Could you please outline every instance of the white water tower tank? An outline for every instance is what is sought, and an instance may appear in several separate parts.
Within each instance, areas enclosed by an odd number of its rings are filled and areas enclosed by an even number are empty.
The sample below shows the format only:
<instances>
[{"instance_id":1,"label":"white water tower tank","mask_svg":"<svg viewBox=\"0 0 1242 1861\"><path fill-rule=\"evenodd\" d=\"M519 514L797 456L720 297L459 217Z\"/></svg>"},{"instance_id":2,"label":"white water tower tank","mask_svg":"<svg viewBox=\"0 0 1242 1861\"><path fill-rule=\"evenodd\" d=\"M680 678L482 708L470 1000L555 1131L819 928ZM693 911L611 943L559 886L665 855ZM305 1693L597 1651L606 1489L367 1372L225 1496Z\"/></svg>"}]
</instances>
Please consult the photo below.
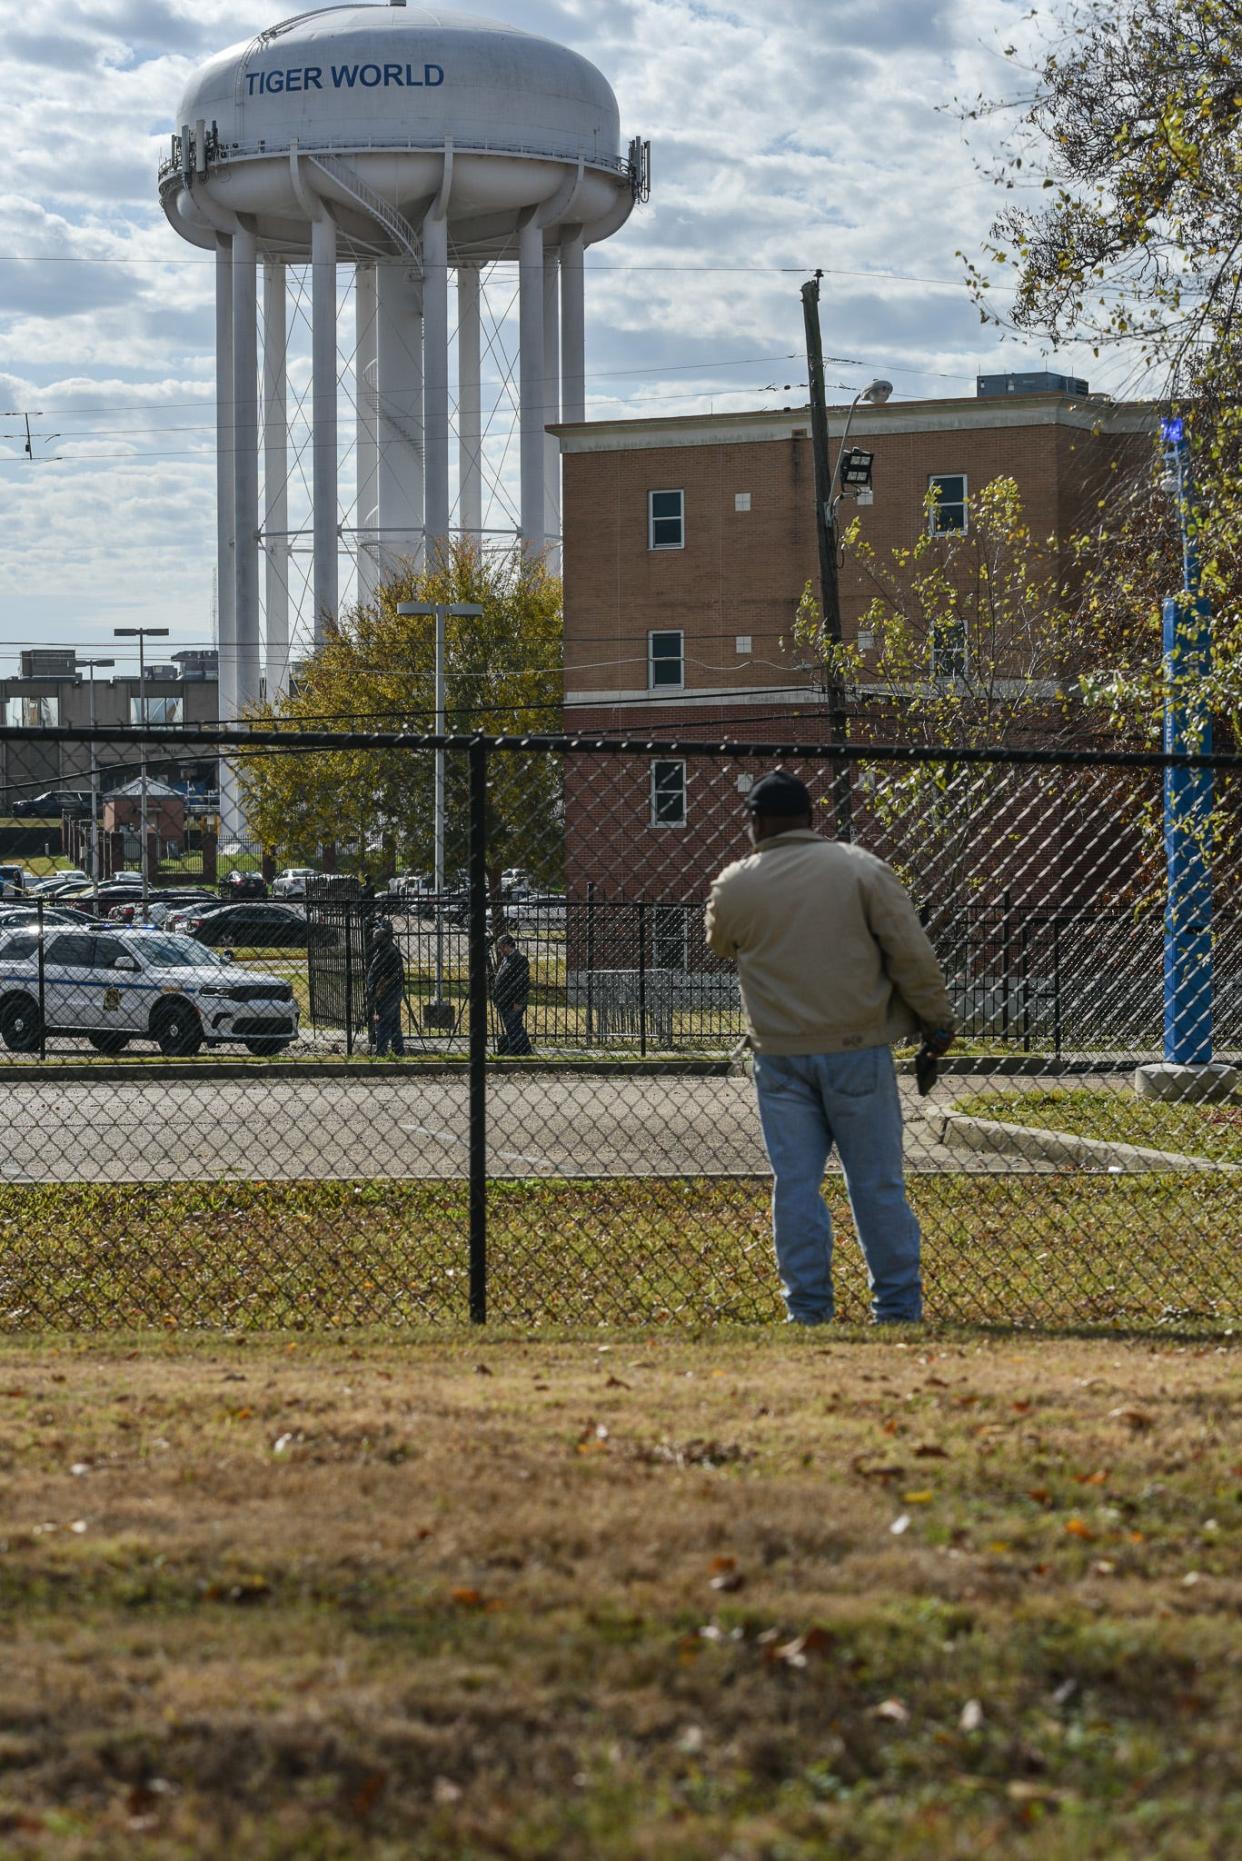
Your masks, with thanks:
<instances>
[{"instance_id":1,"label":"white water tower tank","mask_svg":"<svg viewBox=\"0 0 1242 1861\"><path fill-rule=\"evenodd\" d=\"M217 469L222 717L237 718L260 696L259 544L265 554L268 695L287 682L289 653L289 527L278 461L287 454L285 266L311 264L313 621L317 639L339 611L338 551L344 545L358 564L357 594L366 600L386 567L405 557L426 560L453 535L482 536L483 453L480 381L480 269L497 261L519 261L520 541L534 553L559 534L559 461L545 427L585 418L583 249L617 231L648 192L648 146L637 138L622 148L616 99L605 77L575 51L497 21L394 0L393 4L344 4L290 18L213 57L189 81L159 180L161 205L178 234L216 254ZM352 525L338 511L337 266L354 266L357 504ZM457 409L450 410L449 270L457 274ZM264 349L261 397L255 299L263 263ZM450 436L454 423L459 456L456 523L450 501ZM263 404L264 510L259 514L259 404Z\"/></svg>"}]
</instances>

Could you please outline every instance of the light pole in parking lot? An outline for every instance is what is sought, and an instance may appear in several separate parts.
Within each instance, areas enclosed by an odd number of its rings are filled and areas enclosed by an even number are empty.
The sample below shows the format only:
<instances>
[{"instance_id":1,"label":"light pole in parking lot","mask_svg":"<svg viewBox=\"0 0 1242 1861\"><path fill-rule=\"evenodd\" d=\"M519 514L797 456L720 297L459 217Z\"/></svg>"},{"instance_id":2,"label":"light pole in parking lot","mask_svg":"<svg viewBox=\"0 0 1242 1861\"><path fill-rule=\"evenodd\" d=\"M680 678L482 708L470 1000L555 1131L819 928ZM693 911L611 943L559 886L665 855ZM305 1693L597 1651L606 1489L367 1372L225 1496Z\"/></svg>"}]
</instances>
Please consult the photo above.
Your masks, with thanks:
<instances>
[{"instance_id":1,"label":"light pole in parking lot","mask_svg":"<svg viewBox=\"0 0 1242 1861\"><path fill-rule=\"evenodd\" d=\"M97 898L101 864L99 776L97 745L92 736L90 748L90 785L92 809L90 850L91 872ZM94 670L114 667L116 662L113 658L75 656L75 667L89 669L90 707L90 725L93 732L97 724Z\"/></svg>"},{"instance_id":2,"label":"light pole in parking lot","mask_svg":"<svg viewBox=\"0 0 1242 1861\"><path fill-rule=\"evenodd\" d=\"M442 739L445 734L445 658L447 618L480 618L485 610L478 604L444 604L408 602L398 604L397 611L400 616L435 617L434 679L435 701L435 735ZM441 1015L445 1006L443 996L443 912L445 836L445 751L441 743L435 753L434 822L434 884L436 896L436 974L435 1001L432 1005L433 1015Z\"/></svg>"},{"instance_id":3,"label":"light pole in parking lot","mask_svg":"<svg viewBox=\"0 0 1242 1861\"><path fill-rule=\"evenodd\" d=\"M148 922L149 891L148 852L148 789L146 732L148 724L148 710L145 677L145 637L167 637L170 629L154 627L122 628L113 628L115 638L137 638L139 643L141 722L144 734L141 756L140 775L140 820L142 896L142 917L144 923Z\"/></svg>"}]
</instances>

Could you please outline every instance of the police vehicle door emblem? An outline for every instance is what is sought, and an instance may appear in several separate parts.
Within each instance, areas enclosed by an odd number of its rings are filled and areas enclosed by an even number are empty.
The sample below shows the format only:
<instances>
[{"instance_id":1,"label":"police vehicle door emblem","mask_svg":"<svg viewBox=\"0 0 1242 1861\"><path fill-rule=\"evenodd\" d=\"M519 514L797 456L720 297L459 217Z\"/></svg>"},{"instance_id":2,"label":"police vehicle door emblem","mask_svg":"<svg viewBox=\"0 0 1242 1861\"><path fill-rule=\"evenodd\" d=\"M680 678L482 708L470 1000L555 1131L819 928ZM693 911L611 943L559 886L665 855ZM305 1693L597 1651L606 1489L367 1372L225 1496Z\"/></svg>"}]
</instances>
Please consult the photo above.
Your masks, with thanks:
<instances>
[{"instance_id":1,"label":"police vehicle door emblem","mask_svg":"<svg viewBox=\"0 0 1242 1861\"><path fill-rule=\"evenodd\" d=\"M105 989L103 999L103 1009L108 1012L114 1012L119 1010L121 1003L121 992L119 987L112 986Z\"/></svg>"}]
</instances>

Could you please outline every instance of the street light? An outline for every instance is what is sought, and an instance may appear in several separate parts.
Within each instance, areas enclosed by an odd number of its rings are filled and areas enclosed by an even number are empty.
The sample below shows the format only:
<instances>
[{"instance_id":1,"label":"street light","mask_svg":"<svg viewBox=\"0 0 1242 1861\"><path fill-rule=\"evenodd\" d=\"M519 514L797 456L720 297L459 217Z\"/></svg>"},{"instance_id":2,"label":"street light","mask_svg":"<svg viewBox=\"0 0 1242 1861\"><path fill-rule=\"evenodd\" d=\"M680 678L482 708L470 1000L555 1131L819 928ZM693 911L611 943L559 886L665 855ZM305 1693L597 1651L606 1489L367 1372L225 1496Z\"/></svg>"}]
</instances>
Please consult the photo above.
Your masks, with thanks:
<instances>
[{"instance_id":1,"label":"street light","mask_svg":"<svg viewBox=\"0 0 1242 1861\"><path fill-rule=\"evenodd\" d=\"M858 393L850 405L841 442L831 480L829 494L831 506L829 522L835 525L835 509L846 489L870 489L872 454L862 453L860 458L865 460L865 476L860 465L853 464L860 455L857 449L852 449L848 464L846 460L846 445L854 412L860 403L882 405L888 401L893 391L893 383L878 377ZM842 490L833 494L839 479Z\"/></svg>"},{"instance_id":2,"label":"street light","mask_svg":"<svg viewBox=\"0 0 1242 1861\"><path fill-rule=\"evenodd\" d=\"M140 820L142 899L142 915L144 923L148 921L149 885L148 860L148 794L146 733L148 725L147 694L145 680L145 638L150 637L167 637L170 629L155 627L113 628L114 636L120 638L137 638L139 643L141 721L144 734L140 770Z\"/></svg>"},{"instance_id":3,"label":"street light","mask_svg":"<svg viewBox=\"0 0 1242 1861\"><path fill-rule=\"evenodd\" d=\"M97 897L101 866L99 784L97 745L92 734L90 749L90 777L92 808L91 849L91 873ZM75 668L88 668L90 675L90 726L93 733L97 726L95 681L94 674L96 669L114 668L116 661L112 658L75 656Z\"/></svg>"},{"instance_id":4,"label":"street light","mask_svg":"<svg viewBox=\"0 0 1242 1861\"><path fill-rule=\"evenodd\" d=\"M442 918L443 910L445 835L445 753L442 743L435 752L434 815L434 887L436 898L436 994L427 1016L432 1025L442 1025L444 1016ZM408 602L398 604L397 613L403 617L435 617L434 674L435 710L435 735L442 739L445 734L445 655L447 618L478 618L485 611L479 604Z\"/></svg>"}]
</instances>

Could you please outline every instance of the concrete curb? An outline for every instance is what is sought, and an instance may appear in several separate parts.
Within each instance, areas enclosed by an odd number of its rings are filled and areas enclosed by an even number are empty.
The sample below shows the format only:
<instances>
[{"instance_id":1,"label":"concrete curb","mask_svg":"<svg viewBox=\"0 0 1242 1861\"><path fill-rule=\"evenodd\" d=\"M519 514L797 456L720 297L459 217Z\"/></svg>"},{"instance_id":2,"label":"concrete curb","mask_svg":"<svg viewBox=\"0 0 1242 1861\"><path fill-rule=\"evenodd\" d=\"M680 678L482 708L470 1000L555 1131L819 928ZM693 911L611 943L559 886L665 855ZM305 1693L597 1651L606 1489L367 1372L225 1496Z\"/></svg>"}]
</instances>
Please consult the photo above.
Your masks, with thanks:
<instances>
[{"instance_id":1,"label":"concrete curb","mask_svg":"<svg viewBox=\"0 0 1242 1861\"><path fill-rule=\"evenodd\" d=\"M1028 1161L1086 1166L1097 1171L1115 1170L1124 1173L1184 1172L1195 1173L1242 1173L1242 1166L1173 1152L976 1118L963 1113L944 1113L941 1140L946 1146L1012 1156Z\"/></svg>"},{"instance_id":2,"label":"concrete curb","mask_svg":"<svg viewBox=\"0 0 1242 1861\"><path fill-rule=\"evenodd\" d=\"M456 1061L398 1062L363 1061L221 1062L172 1061L131 1064L71 1062L46 1065L0 1064L0 1084L157 1084L251 1080L296 1082L309 1077L360 1081L469 1076L469 1062L464 1058ZM530 1062L488 1058L487 1074L616 1077L728 1077L732 1069L728 1061L636 1061Z\"/></svg>"}]
</instances>

